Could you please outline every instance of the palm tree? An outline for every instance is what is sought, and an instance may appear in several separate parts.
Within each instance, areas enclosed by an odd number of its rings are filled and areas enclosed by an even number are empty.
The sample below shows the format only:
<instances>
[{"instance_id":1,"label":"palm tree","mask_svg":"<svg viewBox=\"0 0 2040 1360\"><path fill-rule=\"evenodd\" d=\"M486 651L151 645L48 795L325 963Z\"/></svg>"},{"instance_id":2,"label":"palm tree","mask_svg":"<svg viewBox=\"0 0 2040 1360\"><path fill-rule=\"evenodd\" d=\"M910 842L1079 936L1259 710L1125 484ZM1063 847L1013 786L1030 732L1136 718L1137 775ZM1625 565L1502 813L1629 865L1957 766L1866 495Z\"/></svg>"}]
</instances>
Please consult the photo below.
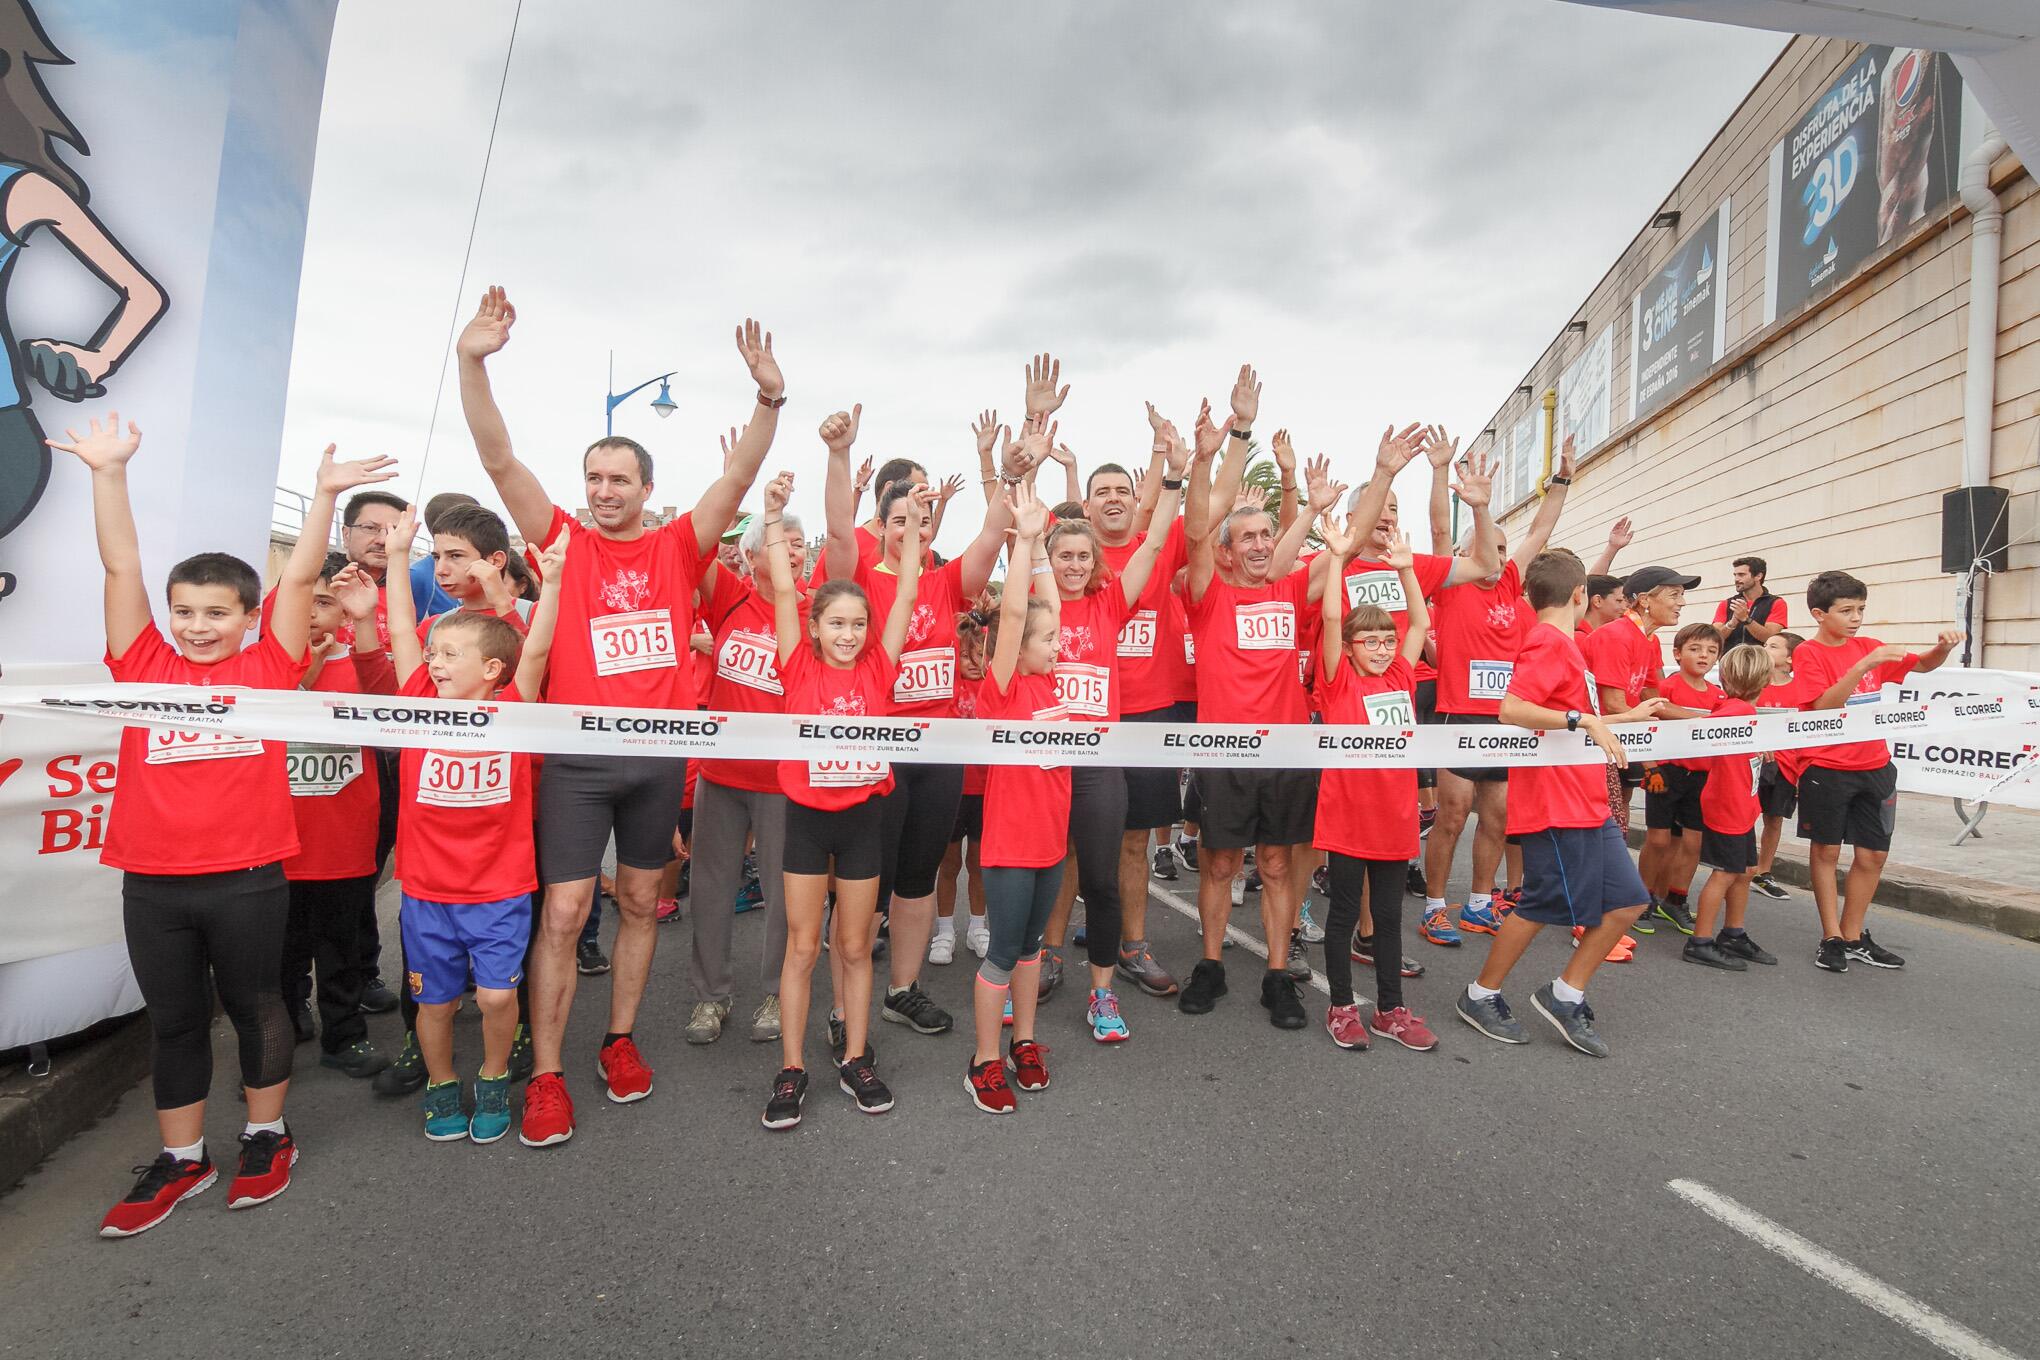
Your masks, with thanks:
<instances>
[{"instance_id":1,"label":"palm tree","mask_svg":"<svg viewBox=\"0 0 2040 1360\"><path fill-rule=\"evenodd\" d=\"M1243 488L1258 489L1261 493L1264 506L1271 519L1279 519L1282 495L1279 469L1273 460L1255 458L1260 446L1257 440L1249 440L1250 462L1242 481ZM1314 524L1307 532L1306 550L1323 550L1324 544ZM1298 514L1306 512L1299 490Z\"/></svg>"}]
</instances>

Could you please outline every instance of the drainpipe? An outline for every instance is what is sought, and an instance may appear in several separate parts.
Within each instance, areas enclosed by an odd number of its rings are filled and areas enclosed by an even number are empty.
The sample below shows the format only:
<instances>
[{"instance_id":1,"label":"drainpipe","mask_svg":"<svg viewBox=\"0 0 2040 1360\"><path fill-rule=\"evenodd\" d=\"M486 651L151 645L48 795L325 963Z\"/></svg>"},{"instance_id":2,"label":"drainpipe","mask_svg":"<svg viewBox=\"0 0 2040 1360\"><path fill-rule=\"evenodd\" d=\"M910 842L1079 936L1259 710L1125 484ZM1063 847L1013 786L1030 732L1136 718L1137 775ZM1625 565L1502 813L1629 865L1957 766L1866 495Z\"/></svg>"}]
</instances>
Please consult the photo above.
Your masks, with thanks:
<instances>
[{"instance_id":1,"label":"drainpipe","mask_svg":"<svg viewBox=\"0 0 2040 1360\"><path fill-rule=\"evenodd\" d=\"M1542 399L1542 408L1544 413L1542 473L1538 482L1538 495L1541 499L1554 469L1555 414L1558 398L1555 387L1546 390Z\"/></svg>"},{"instance_id":2,"label":"drainpipe","mask_svg":"<svg viewBox=\"0 0 2040 1360\"><path fill-rule=\"evenodd\" d=\"M1993 162L2008 149L2004 137L1993 129L1963 161L1959 178L1959 193L1972 218L1971 262L1963 426L1962 487L1990 485L2004 211L1988 182ZM1963 577L1960 595L1965 637L1962 659L1965 666L1981 664L1982 644L1978 635L1984 621L1987 574L1973 566Z\"/></svg>"}]
</instances>

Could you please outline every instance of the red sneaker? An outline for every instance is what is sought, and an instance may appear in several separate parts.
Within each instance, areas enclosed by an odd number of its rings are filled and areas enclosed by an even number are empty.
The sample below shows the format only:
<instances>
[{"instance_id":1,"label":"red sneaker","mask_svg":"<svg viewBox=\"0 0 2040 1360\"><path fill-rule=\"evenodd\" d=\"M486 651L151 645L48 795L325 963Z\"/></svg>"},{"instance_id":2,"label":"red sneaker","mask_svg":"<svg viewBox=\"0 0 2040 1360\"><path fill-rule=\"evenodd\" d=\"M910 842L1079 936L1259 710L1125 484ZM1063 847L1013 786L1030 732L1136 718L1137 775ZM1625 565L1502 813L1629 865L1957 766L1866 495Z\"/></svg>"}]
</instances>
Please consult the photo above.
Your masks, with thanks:
<instances>
[{"instance_id":1,"label":"red sneaker","mask_svg":"<svg viewBox=\"0 0 2040 1360\"><path fill-rule=\"evenodd\" d=\"M1356 1005L1328 1007L1324 1026L1336 1046L1348 1050L1365 1051L1369 1045L1365 1028Z\"/></svg>"},{"instance_id":2,"label":"red sneaker","mask_svg":"<svg viewBox=\"0 0 2040 1360\"><path fill-rule=\"evenodd\" d=\"M1404 1006L1384 1012L1377 1009L1368 1019L1367 1027L1375 1034L1417 1051L1429 1051L1437 1046L1438 1040L1422 1018L1414 1015Z\"/></svg>"},{"instance_id":3,"label":"red sneaker","mask_svg":"<svg viewBox=\"0 0 2040 1360\"><path fill-rule=\"evenodd\" d=\"M655 916L656 923L663 925L679 919L682 906L677 898L659 898L656 903Z\"/></svg>"},{"instance_id":4,"label":"red sneaker","mask_svg":"<svg viewBox=\"0 0 2040 1360\"><path fill-rule=\"evenodd\" d=\"M1004 1115L1016 1112L1017 1101L1007 1081L1004 1063L997 1060L972 1065L967 1069L966 1086L976 1107L987 1114Z\"/></svg>"},{"instance_id":5,"label":"red sneaker","mask_svg":"<svg viewBox=\"0 0 2040 1360\"><path fill-rule=\"evenodd\" d=\"M298 1155L294 1140L287 1128L281 1133L266 1131L241 1136L241 1151L236 1175L230 1184L226 1207L230 1209L251 1208L274 1199L290 1186L291 1172Z\"/></svg>"},{"instance_id":6,"label":"red sneaker","mask_svg":"<svg viewBox=\"0 0 2040 1360\"><path fill-rule=\"evenodd\" d=\"M217 1171L209 1156L203 1155L196 1160L174 1158L169 1152L162 1152L151 1164L134 1169L140 1176L130 1193L111 1208L102 1220L98 1235L114 1238L132 1236L147 1230L167 1218L177 1204L202 1192L216 1182Z\"/></svg>"},{"instance_id":7,"label":"red sneaker","mask_svg":"<svg viewBox=\"0 0 2040 1360\"><path fill-rule=\"evenodd\" d=\"M598 1071L607 1084L607 1096L614 1103L630 1103L644 1098L651 1093L653 1074L632 1039L625 1035L603 1047L598 1055Z\"/></svg>"},{"instance_id":8,"label":"red sneaker","mask_svg":"<svg viewBox=\"0 0 2040 1360\"><path fill-rule=\"evenodd\" d=\"M1034 1041L1017 1041L1009 1046L1008 1061L1014 1075L1014 1083L1020 1090L1033 1092L1045 1089L1051 1084L1049 1074L1045 1065L1046 1049Z\"/></svg>"},{"instance_id":9,"label":"red sneaker","mask_svg":"<svg viewBox=\"0 0 2040 1360\"><path fill-rule=\"evenodd\" d=\"M519 1137L524 1146L542 1147L564 1142L572 1137L575 1127L572 1102L561 1074L555 1072L535 1075L527 1085Z\"/></svg>"}]
</instances>

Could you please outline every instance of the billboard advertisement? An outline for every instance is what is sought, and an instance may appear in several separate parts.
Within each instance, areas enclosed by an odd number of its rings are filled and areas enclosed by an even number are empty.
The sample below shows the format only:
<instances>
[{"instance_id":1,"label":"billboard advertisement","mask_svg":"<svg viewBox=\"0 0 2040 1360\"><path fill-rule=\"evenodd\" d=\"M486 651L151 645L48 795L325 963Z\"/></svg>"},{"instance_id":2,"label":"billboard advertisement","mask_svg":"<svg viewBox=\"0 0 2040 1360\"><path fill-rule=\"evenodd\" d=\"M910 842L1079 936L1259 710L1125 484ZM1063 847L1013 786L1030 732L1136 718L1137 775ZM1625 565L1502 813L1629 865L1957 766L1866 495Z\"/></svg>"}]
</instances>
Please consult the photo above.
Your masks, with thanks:
<instances>
[{"instance_id":1,"label":"billboard advertisement","mask_svg":"<svg viewBox=\"0 0 2040 1360\"><path fill-rule=\"evenodd\" d=\"M1554 448L1582 459L1605 440L1612 430L1612 362L1615 325L1611 322L1560 374Z\"/></svg>"},{"instance_id":2,"label":"billboard advertisement","mask_svg":"<svg viewBox=\"0 0 2040 1360\"><path fill-rule=\"evenodd\" d=\"M1719 360L1725 350L1731 203L1726 198L1717 209L1632 299L1630 418L1646 417L1690 387Z\"/></svg>"}]
</instances>

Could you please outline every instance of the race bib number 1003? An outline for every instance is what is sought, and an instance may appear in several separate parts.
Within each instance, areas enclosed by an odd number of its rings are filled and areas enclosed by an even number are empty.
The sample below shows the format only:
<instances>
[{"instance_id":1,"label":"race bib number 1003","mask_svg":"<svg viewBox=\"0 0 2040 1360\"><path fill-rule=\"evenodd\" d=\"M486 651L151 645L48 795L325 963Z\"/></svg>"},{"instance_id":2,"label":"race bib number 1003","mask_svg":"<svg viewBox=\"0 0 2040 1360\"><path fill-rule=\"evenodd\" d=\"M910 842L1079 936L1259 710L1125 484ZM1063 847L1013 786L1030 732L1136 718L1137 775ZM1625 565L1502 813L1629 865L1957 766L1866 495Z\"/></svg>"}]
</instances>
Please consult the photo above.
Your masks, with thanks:
<instances>
[{"instance_id":1,"label":"race bib number 1003","mask_svg":"<svg viewBox=\"0 0 2040 1360\"><path fill-rule=\"evenodd\" d=\"M1468 695L1469 699L1498 701L1506 695L1513 671L1513 661L1473 660L1468 663Z\"/></svg>"}]
</instances>

